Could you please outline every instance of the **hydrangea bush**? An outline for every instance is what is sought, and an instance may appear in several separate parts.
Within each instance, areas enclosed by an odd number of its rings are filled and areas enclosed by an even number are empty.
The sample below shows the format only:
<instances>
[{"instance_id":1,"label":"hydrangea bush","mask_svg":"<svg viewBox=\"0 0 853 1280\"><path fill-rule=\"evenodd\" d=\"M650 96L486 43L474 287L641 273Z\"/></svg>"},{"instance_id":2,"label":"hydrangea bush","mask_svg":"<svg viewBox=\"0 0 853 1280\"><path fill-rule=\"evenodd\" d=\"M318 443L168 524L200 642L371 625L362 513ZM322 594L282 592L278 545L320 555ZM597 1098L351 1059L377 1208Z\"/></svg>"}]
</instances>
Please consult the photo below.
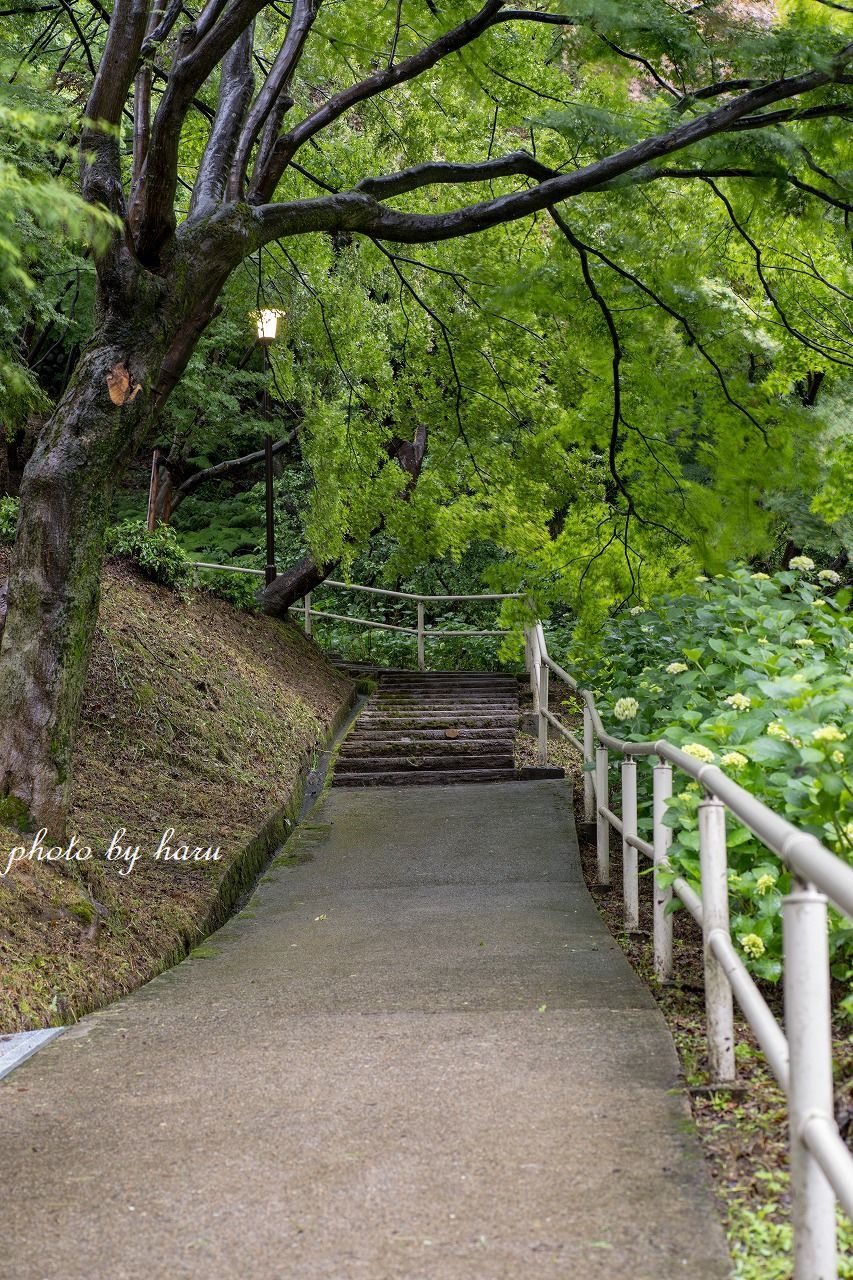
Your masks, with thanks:
<instances>
[{"instance_id":1,"label":"hydrangea bush","mask_svg":"<svg viewBox=\"0 0 853 1280\"><path fill-rule=\"evenodd\" d=\"M788 570L769 575L740 568L711 580L699 578L697 595L666 597L614 619L603 638L599 664L587 672L588 683L596 692L603 720L619 736L638 741L664 737L702 761L713 762L777 812L815 836L840 857L853 863L853 625L847 609L853 592L839 588L839 575L830 569L817 571L809 557L796 557ZM732 933L750 969L763 979L776 980L782 971L781 902L791 878L777 858L729 815L728 824ZM700 788L675 770L673 795L666 821L673 828L672 871L699 887L698 814ZM840 917L832 915L833 973L842 980L852 978L853 931ZM641 822L647 835L651 821L651 771L641 763ZM845 1004L853 1013L853 996Z\"/></svg>"}]
</instances>

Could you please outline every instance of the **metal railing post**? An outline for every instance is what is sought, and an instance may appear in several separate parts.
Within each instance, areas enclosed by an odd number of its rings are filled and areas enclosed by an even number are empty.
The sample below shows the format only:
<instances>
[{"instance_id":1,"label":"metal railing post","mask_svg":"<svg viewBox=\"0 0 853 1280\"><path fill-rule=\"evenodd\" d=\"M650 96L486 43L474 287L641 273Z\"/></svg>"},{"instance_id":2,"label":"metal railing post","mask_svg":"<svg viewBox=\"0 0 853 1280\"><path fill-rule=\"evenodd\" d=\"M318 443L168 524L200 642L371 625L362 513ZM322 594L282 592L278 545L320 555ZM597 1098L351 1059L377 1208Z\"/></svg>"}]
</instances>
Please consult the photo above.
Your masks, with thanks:
<instances>
[{"instance_id":1,"label":"metal railing post","mask_svg":"<svg viewBox=\"0 0 853 1280\"><path fill-rule=\"evenodd\" d=\"M311 594L309 591L304 598L304 631L307 636L312 636Z\"/></svg>"},{"instance_id":2,"label":"metal railing post","mask_svg":"<svg viewBox=\"0 0 853 1280\"><path fill-rule=\"evenodd\" d=\"M713 796L707 796L699 805L699 830L703 921L705 1004L709 1067L712 1084L732 1083L735 1078L733 1008L732 990L725 973L711 948L711 935L718 930L729 936L728 884L725 818L725 805Z\"/></svg>"},{"instance_id":3,"label":"metal railing post","mask_svg":"<svg viewBox=\"0 0 853 1280\"><path fill-rule=\"evenodd\" d=\"M597 863L599 883L603 886L610 886L610 832L608 820L601 812L609 807L608 781L608 748L599 745L596 750L596 825Z\"/></svg>"},{"instance_id":4,"label":"metal railing post","mask_svg":"<svg viewBox=\"0 0 853 1280\"><path fill-rule=\"evenodd\" d=\"M595 765L594 752L594 737L591 713L588 707L584 702L583 720L584 768L583 785L584 821L588 824L595 822L595 802L594 781L591 769Z\"/></svg>"},{"instance_id":5,"label":"metal railing post","mask_svg":"<svg viewBox=\"0 0 853 1280\"><path fill-rule=\"evenodd\" d=\"M417 657L418 669L421 671L425 670L425 605L423 601L418 601L417 606Z\"/></svg>"},{"instance_id":6,"label":"metal railing post","mask_svg":"<svg viewBox=\"0 0 853 1280\"><path fill-rule=\"evenodd\" d=\"M549 706L549 667L542 661L539 670L539 709L538 732L538 758L541 765L547 764L548 750L548 721L545 714Z\"/></svg>"},{"instance_id":7,"label":"metal railing post","mask_svg":"<svg viewBox=\"0 0 853 1280\"><path fill-rule=\"evenodd\" d=\"M794 1241L794 1280L835 1280L837 1272L836 1253L835 1196L831 1187L803 1139L803 1127L811 1112L833 1117L832 1051L826 896L800 885L783 900L784 976L785 1024L790 1056L789 1111L792 1214Z\"/></svg>"},{"instance_id":8,"label":"metal railing post","mask_svg":"<svg viewBox=\"0 0 853 1280\"><path fill-rule=\"evenodd\" d=\"M654 860L653 910L654 968L656 975L661 982L671 981L673 972L673 919L670 907L672 896L672 887L662 887L658 882L657 874L660 869L669 869L668 853L672 840L672 829L664 825L663 821L668 801L672 794L672 768L668 763L660 762L653 767L653 838Z\"/></svg>"},{"instance_id":9,"label":"metal railing post","mask_svg":"<svg viewBox=\"0 0 853 1280\"><path fill-rule=\"evenodd\" d=\"M622 841L624 923L626 930L638 929L639 924L639 885L638 850L628 842L628 836L637 836L637 770L635 761L629 757L624 757L621 767L622 797L621 808L621 817L623 826Z\"/></svg>"}]
</instances>

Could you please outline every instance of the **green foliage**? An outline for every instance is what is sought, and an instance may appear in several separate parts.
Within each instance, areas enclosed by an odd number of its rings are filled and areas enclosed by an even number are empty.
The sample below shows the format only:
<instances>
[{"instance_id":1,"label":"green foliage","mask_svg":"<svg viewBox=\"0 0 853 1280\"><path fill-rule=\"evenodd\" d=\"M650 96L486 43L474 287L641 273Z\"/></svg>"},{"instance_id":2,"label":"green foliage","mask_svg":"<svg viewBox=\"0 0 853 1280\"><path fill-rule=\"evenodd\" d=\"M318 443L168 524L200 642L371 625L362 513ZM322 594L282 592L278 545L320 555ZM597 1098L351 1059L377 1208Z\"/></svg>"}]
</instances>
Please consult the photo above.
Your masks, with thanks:
<instances>
[{"instance_id":1,"label":"green foliage","mask_svg":"<svg viewBox=\"0 0 853 1280\"><path fill-rule=\"evenodd\" d=\"M600 695L603 719L621 735L635 741L665 738L702 760L712 761L778 813L815 836L846 861L853 863L853 736L849 731L853 701L853 620L848 610L851 594L832 570L817 570L808 557L771 576L741 568L711 580L699 577L700 595L670 596L616 618L603 636L601 664L588 675ZM790 873L745 828L730 818L728 832L732 933L753 973L774 981L781 973L781 898L790 886ZM699 887L698 784L681 778L666 816L674 834L671 856L674 871ZM836 916L833 921L834 975L840 979L853 977L853 934Z\"/></svg>"},{"instance_id":2,"label":"green foliage","mask_svg":"<svg viewBox=\"0 0 853 1280\"><path fill-rule=\"evenodd\" d=\"M200 570L199 575L200 586L208 593L224 600L244 612L253 613L258 611L257 593L263 580L254 576Z\"/></svg>"},{"instance_id":3,"label":"green foliage","mask_svg":"<svg viewBox=\"0 0 853 1280\"><path fill-rule=\"evenodd\" d=\"M793 1233L790 1218L790 1180L788 1172L774 1171L758 1171L756 1176L766 1193L766 1201L758 1207L752 1207L737 1187L727 1198L728 1236L734 1263L733 1280L790 1280L793 1270ZM853 1227L841 1208L837 1210L838 1280L853 1280Z\"/></svg>"},{"instance_id":4,"label":"green foliage","mask_svg":"<svg viewBox=\"0 0 853 1280\"><path fill-rule=\"evenodd\" d=\"M182 592L191 584L193 577L191 563L183 551L173 530L161 524L150 532L143 521L126 520L109 528L107 535L107 549L112 555L129 560L148 579Z\"/></svg>"},{"instance_id":5,"label":"green foliage","mask_svg":"<svg viewBox=\"0 0 853 1280\"><path fill-rule=\"evenodd\" d=\"M20 503L18 499L2 495L0 499L0 545L12 545L15 540Z\"/></svg>"},{"instance_id":6,"label":"green foliage","mask_svg":"<svg viewBox=\"0 0 853 1280\"><path fill-rule=\"evenodd\" d=\"M20 354L20 330L29 320L36 328L52 323L62 331L72 323L55 300L63 293L56 280L64 275L68 284L76 283L76 297L81 291L81 279L93 275L92 261L74 250L87 245L96 253L103 248L119 223L102 208L89 205L59 176L60 167L75 159L73 141L75 114L70 115L62 102L45 88L35 74L28 79L17 66L0 62L0 333L0 430L19 426L30 412L45 410L50 404L34 373Z\"/></svg>"}]
</instances>

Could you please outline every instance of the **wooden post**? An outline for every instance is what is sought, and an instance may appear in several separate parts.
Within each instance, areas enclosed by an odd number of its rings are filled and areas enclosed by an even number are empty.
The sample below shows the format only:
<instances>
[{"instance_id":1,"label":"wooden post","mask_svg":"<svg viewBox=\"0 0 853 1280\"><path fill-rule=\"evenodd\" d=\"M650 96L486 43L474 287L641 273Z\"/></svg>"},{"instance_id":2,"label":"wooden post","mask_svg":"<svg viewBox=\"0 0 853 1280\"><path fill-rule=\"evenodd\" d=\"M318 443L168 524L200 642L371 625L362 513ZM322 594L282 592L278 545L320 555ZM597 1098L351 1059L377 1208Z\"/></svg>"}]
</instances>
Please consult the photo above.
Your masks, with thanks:
<instances>
[{"instance_id":1,"label":"wooden post","mask_svg":"<svg viewBox=\"0 0 853 1280\"><path fill-rule=\"evenodd\" d=\"M161 453L158 447L153 452L149 490L147 520L147 528L149 532L153 532L156 524L156 506L159 484L159 465Z\"/></svg>"},{"instance_id":2,"label":"wooden post","mask_svg":"<svg viewBox=\"0 0 853 1280\"><path fill-rule=\"evenodd\" d=\"M265 438L266 478L266 562L265 577L266 585L270 585L277 576L275 560L274 496L273 491L273 445L272 436L267 434Z\"/></svg>"}]
</instances>

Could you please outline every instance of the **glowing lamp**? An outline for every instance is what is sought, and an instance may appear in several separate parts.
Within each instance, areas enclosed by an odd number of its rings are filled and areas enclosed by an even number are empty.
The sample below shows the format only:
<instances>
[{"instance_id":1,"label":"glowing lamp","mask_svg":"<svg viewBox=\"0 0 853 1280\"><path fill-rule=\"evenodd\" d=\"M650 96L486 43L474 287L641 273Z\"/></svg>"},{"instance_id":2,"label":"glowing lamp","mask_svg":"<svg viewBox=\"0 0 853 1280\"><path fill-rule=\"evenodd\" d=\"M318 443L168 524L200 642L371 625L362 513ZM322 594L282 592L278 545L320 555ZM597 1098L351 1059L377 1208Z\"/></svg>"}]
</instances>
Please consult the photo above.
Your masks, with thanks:
<instances>
[{"instance_id":1,"label":"glowing lamp","mask_svg":"<svg viewBox=\"0 0 853 1280\"><path fill-rule=\"evenodd\" d=\"M260 343L270 343L276 339L280 312L275 310L262 309L256 315L258 339Z\"/></svg>"}]
</instances>

